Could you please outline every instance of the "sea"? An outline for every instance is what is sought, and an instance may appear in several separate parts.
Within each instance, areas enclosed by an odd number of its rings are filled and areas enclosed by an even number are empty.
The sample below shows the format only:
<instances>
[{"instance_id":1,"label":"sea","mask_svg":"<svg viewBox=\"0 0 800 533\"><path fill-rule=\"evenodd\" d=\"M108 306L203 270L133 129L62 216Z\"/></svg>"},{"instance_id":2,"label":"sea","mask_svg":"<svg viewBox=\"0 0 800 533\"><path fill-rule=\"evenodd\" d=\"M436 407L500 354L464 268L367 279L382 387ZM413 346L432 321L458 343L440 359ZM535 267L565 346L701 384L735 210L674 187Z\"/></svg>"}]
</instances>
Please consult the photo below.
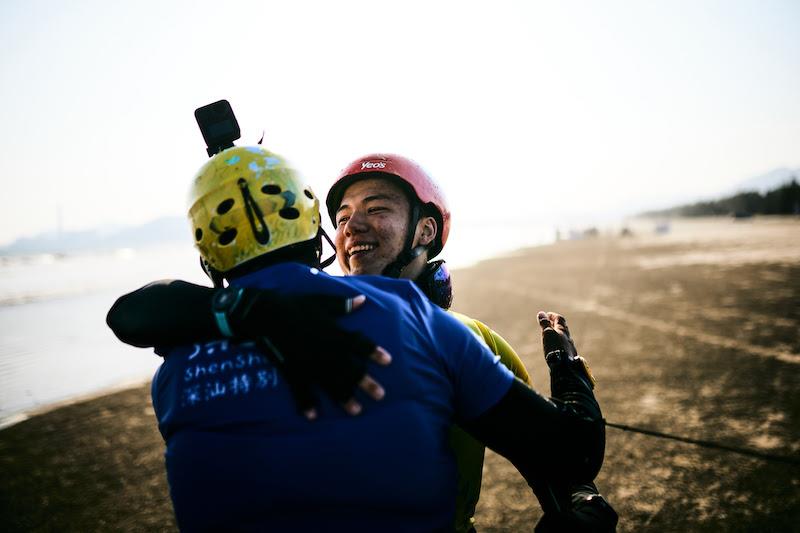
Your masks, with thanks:
<instances>
[{"instance_id":1,"label":"sea","mask_svg":"<svg viewBox=\"0 0 800 533\"><path fill-rule=\"evenodd\" d=\"M59 405L147 382L162 361L149 349L131 347L117 340L105 323L106 314L117 298L152 281L162 279L183 279L208 286L209 282L200 269L197 252L189 244L172 243L135 248L27 255L0 255L0 429ZM548 244L555 239L556 229L546 225L500 222L493 224L464 224L458 234L452 234L443 255L451 269L464 268L482 260L511 253L521 248ZM341 273L335 265L328 270L335 275Z\"/></svg>"}]
</instances>

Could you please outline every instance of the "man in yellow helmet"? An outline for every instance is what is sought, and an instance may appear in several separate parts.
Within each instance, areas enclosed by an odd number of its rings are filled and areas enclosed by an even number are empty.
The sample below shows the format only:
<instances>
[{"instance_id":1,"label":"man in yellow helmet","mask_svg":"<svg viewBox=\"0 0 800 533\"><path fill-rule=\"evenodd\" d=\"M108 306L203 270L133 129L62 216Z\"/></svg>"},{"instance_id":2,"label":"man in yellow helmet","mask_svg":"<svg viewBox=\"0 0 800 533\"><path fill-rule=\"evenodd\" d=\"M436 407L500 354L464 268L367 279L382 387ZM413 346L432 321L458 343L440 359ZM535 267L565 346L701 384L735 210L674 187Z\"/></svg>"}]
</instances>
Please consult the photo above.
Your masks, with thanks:
<instances>
[{"instance_id":1,"label":"man in yellow helmet","mask_svg":"<svg viewBox=\"0 0 800 533\"><path fill-rule=\"evenodd\" d=\"M167 445L167 471L179 525L186 530L248 527L256 529L291 530L439 530L452 522L451 464L444 450L445 430L454 421L513 461L530 483L539 478L552 479L565 486L591 483L603 460L603 424L586 367L576 353L562 317L539 313L555 402L544 399L516 379L461 324L431 304L409 283L376 277L333 278L319 272L319 202L278 157L260 148L234 148L221 152L202 168L194 182L190 216L198 249L208 265L231 283L212 295L211 309L219 334L231 339L163 348L165 360L153 382L154 407ZM359 418L337 414L325 396L319 402L327 420L313 425L294 415L289 387L276 372L291 363L270 339L248 330L247 317L262 288L290 299L299 294L326 294L353 300L365 294L367 311L348 316L338 325L388 347L396 357L391 367L370 370L394 392ZM573 525L582 526L581 513L566 513L576 502L562 499L547 511L569 515ZM381 244L360 243L361 250ZM611 508L593 506L611 516Z\"/></svg>"},{"instance_id":2,"label":"man in yellow helmet","mask_svg":"<svg viewBox=\"0 0 800 533\"><path fill-rule=\"evenodd\" d=\"M451 300L450 278L443 261L428 262L443 248L449 234L450 214L444 196L430 177L414 162L399 155L374 154L352 162L333 184L326 201L330 217L336 227L336 248L340 266L346 275L378 274L413 279L433 302L447 309ZM178 302L185 301L184 310L207 308L208 293L178 281L144 288L121 299L109 314L109 323L121 339L140 345L161 345L179 342L183 331L196 337L200 324L212 335L218 330L206 320L182 312L183 324L164 316L167 308L180 309ZM352 413L360 411L359 402L351 396L354 383L359 380L363 388L371 393L381 388L365 372L365 354L372 353L379 362L383 354L362 337L337 335L334 327L327 326L324 333L337 340L312 347L312 354L324 350L343 350L332 359L339 362L327 368L301 357L288 357L292 362L290 373L294 380L307 381L309 372L327 376L343 376L322 387ZM473 528L473 514L479 496L484 446L455 426L450 439L458 460L459 476L455 531L466 531ZM252 297L251 310L241 321L240 329L266 335L267 329L258 317L294 316L295 320L284 320L283 331L293 331L292 323L308 309L321 306L296 306L291 310L297 314L275 312L283 303L270 296ZM483 340L523 382L530 384L528 374L518 356L505 340L479 321L454 313L457 318ZM313 413L307 384L295 387L295 394L306 412ZM264 226L254 207L245 218L253 221L253 233L256 243ZM236 257L232 256L208 263L210 273L224 271ZM221 199L214 197L216 218L226 216L227 207ZM195 235L201 252L210 232L198 227ZM330 300L323 307L344 309L346 302ZM223 232L213 238L231 239L236 237L220 226ZM129 316L147 316L132 328ZM331 320L336 313L323 316L317 311L317 321ZM147 304L154 313L130 310ZM291 352L290 343L282 343L279 334L276 344ZM540 500L550 490L540 481ZM280 195L279 189L268 188L268 192ZM187 320L195 326L187 329Z\"/></svg>"}]
</instances>

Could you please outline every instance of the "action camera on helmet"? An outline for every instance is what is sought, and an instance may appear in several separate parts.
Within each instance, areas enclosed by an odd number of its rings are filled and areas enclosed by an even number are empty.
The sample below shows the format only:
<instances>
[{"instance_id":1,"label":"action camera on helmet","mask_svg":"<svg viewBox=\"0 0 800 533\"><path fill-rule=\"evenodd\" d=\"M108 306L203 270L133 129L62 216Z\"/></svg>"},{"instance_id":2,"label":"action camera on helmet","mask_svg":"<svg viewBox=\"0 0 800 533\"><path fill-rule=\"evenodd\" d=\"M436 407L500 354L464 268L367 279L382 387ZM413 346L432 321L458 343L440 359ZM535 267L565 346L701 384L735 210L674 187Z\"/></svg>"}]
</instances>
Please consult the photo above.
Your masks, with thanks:
<instances>
[{"instance_id":1,"label":"action camera on helmet","mask_svg":"<svg viewBox=\"0 0 800 533\"><path fill-rule=\"evenodd\" d=\"M197 108L194 113L207 147L207 151L209 158L223 150L234 146L233 142L241 137L238 123L230 105L227 100L222 100Z\"/></svg>"}]
</instances>

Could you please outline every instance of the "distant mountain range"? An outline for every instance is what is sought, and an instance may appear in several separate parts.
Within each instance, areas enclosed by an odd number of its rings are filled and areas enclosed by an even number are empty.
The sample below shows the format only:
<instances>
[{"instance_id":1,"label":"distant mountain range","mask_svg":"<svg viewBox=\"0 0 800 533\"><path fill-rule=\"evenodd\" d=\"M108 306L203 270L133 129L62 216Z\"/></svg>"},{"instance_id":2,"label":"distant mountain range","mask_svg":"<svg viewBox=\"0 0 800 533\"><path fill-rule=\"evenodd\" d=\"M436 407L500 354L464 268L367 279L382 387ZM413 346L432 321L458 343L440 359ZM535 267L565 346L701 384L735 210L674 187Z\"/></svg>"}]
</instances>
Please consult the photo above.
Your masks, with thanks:
<instances>
[{"instance_id":1,"label":"distant mountain range","mask_svg":"<svg viewBox=\"0 0 800 533\"><path fill-rule=\"evenodd\" d=\"M786 169L780 169L764 175L745 181L730 194L718 199L701 201L679 205L665 209L649 211L640 215L648 217L687 217L732 215L739 218L757 215L773 215L800 214L800 171L793 171Z\"/></svg>"},{"instance_id":2,"label":"distant mountain range","mask_svg":"<svg viewBox=\"0 0 800 533\"><path fill-rule=\"evenodd\" d=\"M733 188L723 194L731 194L754 191L763 194L776 189L790 182L793 178L800 182L800 168L791 169L787 168L779 168L762 175L751 178L743 181Z\"/></svg>"}]
</instances>

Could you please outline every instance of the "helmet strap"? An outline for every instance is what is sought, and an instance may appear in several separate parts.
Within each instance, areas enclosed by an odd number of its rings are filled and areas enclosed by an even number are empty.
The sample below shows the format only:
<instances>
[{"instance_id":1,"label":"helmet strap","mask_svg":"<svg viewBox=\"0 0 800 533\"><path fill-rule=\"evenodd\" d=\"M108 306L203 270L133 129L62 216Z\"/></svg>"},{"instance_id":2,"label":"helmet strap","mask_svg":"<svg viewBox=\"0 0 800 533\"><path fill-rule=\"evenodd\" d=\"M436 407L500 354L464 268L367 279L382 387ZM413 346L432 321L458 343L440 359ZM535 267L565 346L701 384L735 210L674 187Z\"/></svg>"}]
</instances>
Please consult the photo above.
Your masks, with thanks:
<instances>
[{"instance_id":1,"label":"helmet strap","mask_svg":"<svg viewBox=\"0 0 800 533\"><path fill-rule=\"evenodd\" d=\"M420 219L421 211L419 202L413 201L411 206L409 218L409 224L403 250L394 261L387 266L381 274L384 276L395 278L399 278L406 267L414 260L429 248L423 245L412 247L416 231L416 227Z\"/></svg>"},{"instance_id":2,"label":"helmet strap","mask_svg":"<svg viewBox=\"0 0 800 533\"><path fill-rule=\"evenodd\" d=\"M337 256L335 246L331 239L320 225L318 236L318 255L320 259L322 258L322 241L321 237L325 238L334 252L331 256L324 260L320 261L320 268L323 269L328 267L333 263Z\"/></svg>"},{"instance_id":3,"label":"helmet strap","mask_svg":"<svg viewBox=\"0 0 800 533\"><path fill-rule=\"evenodd\" d=\"M221 288L224 286L223 283L224 277L223 273L215 269L201 256L200 261L201 267L206 275L210 278L215 288Z\"/></svg>"},{"instance_id":4,"label":"helmet strap","mask_svg":"<svg viewBox=\"0 0 800 533\"><path fill-rule=\"evenodd\" d=\"M426 246L417 246L400 254L397 259L386 267L382 273L383 276L394 278L400 278L401 275L406 267L415 259L428 249Z\"/></svg>"}]
</instances>

